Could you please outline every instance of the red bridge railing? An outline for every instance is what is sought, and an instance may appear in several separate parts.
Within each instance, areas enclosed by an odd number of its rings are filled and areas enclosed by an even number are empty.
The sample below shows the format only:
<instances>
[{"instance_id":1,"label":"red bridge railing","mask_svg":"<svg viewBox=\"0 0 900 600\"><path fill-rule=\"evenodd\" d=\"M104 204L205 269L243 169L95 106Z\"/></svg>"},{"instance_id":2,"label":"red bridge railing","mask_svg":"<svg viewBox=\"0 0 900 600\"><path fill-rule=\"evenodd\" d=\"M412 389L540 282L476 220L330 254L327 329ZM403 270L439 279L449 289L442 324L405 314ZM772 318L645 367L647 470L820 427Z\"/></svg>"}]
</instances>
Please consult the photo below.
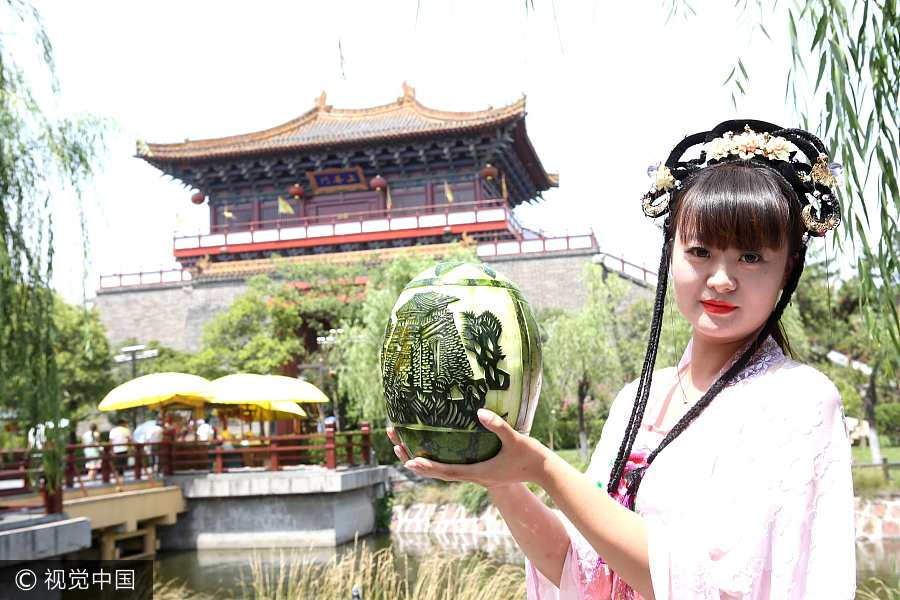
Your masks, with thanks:
<instances>
[{"instance_id":1,"label":"red bridge railing","mask_svg":"<svg viewBox=\"0 0 900 600\"><path fill-rule=\"evenodd\" d=\"M246 469L279 470L287 466L318 465L331 469L341 466L369 465L372 454L371 431L368 423L363 422L359 430L338 432L330 425L321 433L260 437L247 440L245 445L235 440L186 441L174 440L170 433L161 442L151 443L130 442L123 444L102 443L90 445L78 444L67 445L64 461L64 485L69 489L83 483L92 461L102 482L106 483L123 478L140 480L158 475L205 472L222 473ZM0 497L35 492L42 474L39 450L11 449L0 451ZM99 456L89 456L85 449L97 449ZM120 447L126 448L125 452L113 452ZM15 482L5 486L2 482Z\"/></svg>"}]
</instances>

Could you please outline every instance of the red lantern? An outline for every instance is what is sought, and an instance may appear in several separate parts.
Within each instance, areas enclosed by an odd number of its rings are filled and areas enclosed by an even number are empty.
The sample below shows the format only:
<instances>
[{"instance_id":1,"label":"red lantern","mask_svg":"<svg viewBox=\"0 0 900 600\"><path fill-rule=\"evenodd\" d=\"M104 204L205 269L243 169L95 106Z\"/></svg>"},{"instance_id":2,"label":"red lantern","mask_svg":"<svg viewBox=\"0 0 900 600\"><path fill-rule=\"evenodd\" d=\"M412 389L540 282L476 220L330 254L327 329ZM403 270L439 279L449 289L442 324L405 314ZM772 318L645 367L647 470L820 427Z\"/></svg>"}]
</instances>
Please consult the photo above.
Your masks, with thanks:
<instances>
[{"instance_id":1,"label":"red lantern","mask_svg":"<svg viewBox=\"0 0 900 600\"><path fill-rule=\"evenodd\" d=\"M191 196L191 200L194 204L199 205L204 203L205 196L202 192L198 191Z\"/></svg>"},{"instance_id":2,"label":"red lantern","mask_svg":"<svg viewBox=\"0 0 900 600\"><path fill-rule=\"evenodd\" d=\"M294 199L298 199L303 197L305 190L300 184L296 183L289 187L288 192Z\"/></svg>"},{"instance_id":3,"label":"red lantern","mask_svg":"<svg viewBox=\"0 0 900 600\"><path fill-rule=\"evenodd\" d=\"M499 170L488 162L480 171L480 176L487 181L491 181L496 178L499 174Z\"/></svg>"},{"instance_id":4,"label":"red lantern","mask_svg":"<svg viewBox=\"0 0 900 600\"><path fill-rule=\"evenodd\" d=\"M378 191L384 191L387 187L387 182L381 175L377 175L370 180L370 187Z\"/></svg>"}]
</instances>

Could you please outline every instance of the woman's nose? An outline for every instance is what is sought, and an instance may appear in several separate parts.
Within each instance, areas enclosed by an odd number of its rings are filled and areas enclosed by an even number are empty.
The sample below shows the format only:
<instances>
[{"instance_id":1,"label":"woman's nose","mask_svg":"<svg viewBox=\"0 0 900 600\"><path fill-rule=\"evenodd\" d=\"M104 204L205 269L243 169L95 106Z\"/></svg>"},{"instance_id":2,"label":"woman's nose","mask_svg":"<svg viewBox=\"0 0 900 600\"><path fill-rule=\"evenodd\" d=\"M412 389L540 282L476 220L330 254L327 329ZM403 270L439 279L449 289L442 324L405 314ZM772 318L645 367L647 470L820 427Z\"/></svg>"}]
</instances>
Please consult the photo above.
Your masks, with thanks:
<instances>
[{"instance_id":1,"label":"woman's nose","mask_svg":"<svg viewBox=\"0 0 900 600\"><path fill-rule=\"evenodd\" d=\"M736 287L736 280L731 276L727 267L724 263L719 263L714 268L707 281L709 287L716 290L719 293L724 293L734 291Z\"/></svg>"}]
</instances>

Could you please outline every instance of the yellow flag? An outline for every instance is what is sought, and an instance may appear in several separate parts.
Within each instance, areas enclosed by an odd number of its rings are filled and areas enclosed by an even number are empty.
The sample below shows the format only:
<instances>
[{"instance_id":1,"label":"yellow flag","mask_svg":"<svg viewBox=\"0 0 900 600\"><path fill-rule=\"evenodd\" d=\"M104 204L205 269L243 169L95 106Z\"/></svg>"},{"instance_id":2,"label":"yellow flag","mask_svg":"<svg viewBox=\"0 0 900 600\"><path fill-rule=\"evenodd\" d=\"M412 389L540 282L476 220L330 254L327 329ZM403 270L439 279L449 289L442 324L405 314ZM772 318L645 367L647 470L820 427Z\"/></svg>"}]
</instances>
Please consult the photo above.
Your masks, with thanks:
<instances>
[{"instance_id":1,"label":"yellow flag","mask_svg":"<svg viewBox=\"0 0 900 600\"><path fill-rule=\"evenodd\" d=\"M447 181L445 179L443 183L445 196L448 204L453 203L454 199L452 190Z\"/></svg>"},{"instance_id":2,"label":"yellow flag","mask_svg":"<svg viewBox=\"0 0 900 600\"><path fill-rule=\"evenodd\" d=\"M225 206L223 213L223 214L226 219L230 219L234 218L234 216L227 206Z\"/></svg>"},{"instance_id":3,"label":"yellow flag","mask_svg":"<svg viewBox=\"0 0 900 600\"><path fill-rule=\"evenodd\" d=\"M392 208L392 199L391 195L390 186L388 186L386 190L386 210L390 211Z\"/></svg>"},{"instance_id":4,"label":"yellow flag","mask_svg":"<svg viewBox=\"0 0 900 600\"><path fill-rule=\"evenodd\" d=\"M502 197L505 202L509 201L508 200L508 191L507 182L505 175L501 175L501 181Z\"/></svg>"},{"instance_id":5,"label":"yellow flag","mask_svg":"<svg viewBox=\"0 0 900 600\"><path fill-rule=\"evenodd\" d=\"M278 199L278 214L295 214L294 210L286 199L280 196L279 195Z\"/></svg>"}]
</instances>

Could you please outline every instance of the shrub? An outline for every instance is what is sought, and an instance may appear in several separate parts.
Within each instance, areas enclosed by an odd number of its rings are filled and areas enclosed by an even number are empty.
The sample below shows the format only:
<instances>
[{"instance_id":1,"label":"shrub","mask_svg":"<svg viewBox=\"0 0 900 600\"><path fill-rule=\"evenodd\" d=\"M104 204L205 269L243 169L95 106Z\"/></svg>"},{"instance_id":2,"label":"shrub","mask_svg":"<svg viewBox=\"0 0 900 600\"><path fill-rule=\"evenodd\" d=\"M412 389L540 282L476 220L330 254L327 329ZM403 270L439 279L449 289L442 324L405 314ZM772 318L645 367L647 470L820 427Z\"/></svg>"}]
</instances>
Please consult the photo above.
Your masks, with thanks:
<instances>
[{"instance_id":1,"label":"shrub","mask_svg":"<svg viewBox=\"0 0 900 600\"><path fill-rule=\"evenodd\" d=\"M578 421L577 404L572 403L563 413L557 422L554 443L555 448L577 448L579 444L578 431ZM599 440L607 415L607 411L599 402L589 404L585 408L585 427L588 438L588 446L591 451Z\"/></svg>"},{"instance_id":2,"label":"shrub","mask_svg":"<svg viewBox=\"0 0 900 600\"><path fill-rule=\"evenodd\" d=\"M390 529L394 499L392 495L386 493L380 498L376 498L374 504L375 529L379 532L388 532Z\"/></svg>"},{"instance_id":3,"label":"shrub","mask_svg":"<svg viewBox=\"0 0 900 600\"><path fill-rule=\"evenodd\" d=\"M885 404L877 405L875 411L877 428L879 432L887 436L892 446L900 446L900 402L894 402Z\"/></svg>"},{"instance_id":4,"label":"shrub","mask_svg":"<svg viewBox=\"0 0 900 600\"><path fill-rule=\"evenodd\" d=\"M852 471L853 484L854 494L858 496L867 496L879 491L887 489L888 483L885 479L882 470L877 468L871 468L863 469L857 468Z\"/></svg>"},{"instance_id":5,"label":"shrub","mask_svg":"<svg viewBox=\"0 0 900 600\"><path fill-rule=\"evenodd\" d=\"M457 486L456 495L457 500L470 514L479 515L490 505L490 499L487 489L480 485L469 482L465 482Z\"/></svg>"}]
</instances>

